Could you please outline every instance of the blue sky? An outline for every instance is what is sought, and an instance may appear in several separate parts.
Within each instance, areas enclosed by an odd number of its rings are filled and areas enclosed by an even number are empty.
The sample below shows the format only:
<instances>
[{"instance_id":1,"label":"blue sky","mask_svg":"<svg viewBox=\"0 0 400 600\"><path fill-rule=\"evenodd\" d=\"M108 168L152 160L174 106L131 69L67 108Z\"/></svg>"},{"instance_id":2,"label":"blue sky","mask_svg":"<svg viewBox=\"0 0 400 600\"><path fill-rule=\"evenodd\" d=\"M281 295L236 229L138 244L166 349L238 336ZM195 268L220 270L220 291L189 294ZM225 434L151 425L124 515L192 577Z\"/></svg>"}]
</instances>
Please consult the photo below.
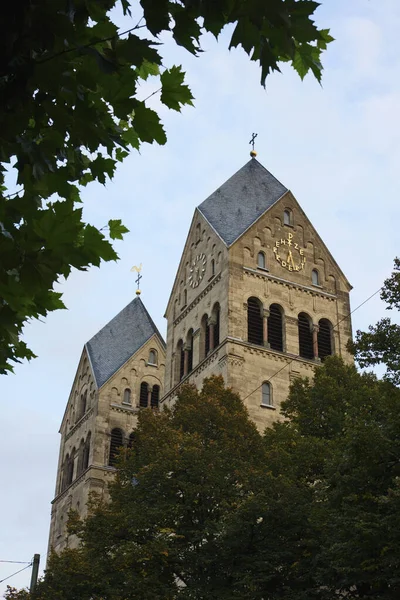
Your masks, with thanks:
<instances>
[{"instance_id":1,"label":"blue sky","mask_svg":"<svg viewBox=\"0 0 400 600\"><path fill-rule=\"evenodd\" d=\"M268 78L266 91L259 85L260 71L241 50L227 51L227 33L217 44L211 36L202 41L204 52L197 60L166 40L163 52L166 64L182 64L195 99L195 106L177 114L161 106L156 95L148 103L162 114L168 138L167 146L146 146L129 157L106 187L94 184L84 190L84 219L102 228L110 218L120 218L131 231L116 247L121 261L82 273L76 272L60 286L68 309L49 316L45 323L37 322L26 327L25 339L40 358L17 367L14 375L0 377L0 451L2 458L2 493L0 499L0 560L29 560L35 552L46 555L51 500L54 492L59 441L58 431L83 344L133 298L135 287L131 266L143 262L142 299L163 335L166 331L165 309L194 208L248 160L250 133L257 131L258 160L292 191L354 287L351 298L353 309L379 288L391 271L393 258L398 252L400 133L400 60L396 42L400 25L400 4L394 0L326 0L316 13L319 25L331 28L335 41L324 56L323 88L309 75L303 83L287 65L281 73ZM353 329L363 329L380 318L385 309L377 296L353 314ZM9 581L14 586L29 585L29 569ZM19 567L0 563L0 580ZM143 98L156 88L156 81L143 85ZM0 585L0 594L4 593L6 582Z\"/></svg>"}]
</instances>

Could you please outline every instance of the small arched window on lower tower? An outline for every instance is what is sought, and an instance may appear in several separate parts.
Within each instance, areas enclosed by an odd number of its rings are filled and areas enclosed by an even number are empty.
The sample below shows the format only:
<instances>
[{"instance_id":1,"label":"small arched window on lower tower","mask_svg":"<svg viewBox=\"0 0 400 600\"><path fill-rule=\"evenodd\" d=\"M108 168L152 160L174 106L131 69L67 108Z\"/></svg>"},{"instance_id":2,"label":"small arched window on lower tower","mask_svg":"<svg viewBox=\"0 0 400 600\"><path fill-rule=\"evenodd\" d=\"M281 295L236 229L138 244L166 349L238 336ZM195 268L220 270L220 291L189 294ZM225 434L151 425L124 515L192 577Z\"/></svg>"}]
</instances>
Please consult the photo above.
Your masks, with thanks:
<instances>
[{"instance_id":1,"label":"small arched window on lower tower","mask_svg":"<svg viewBox=\"0 0 400 600\"><path fill-rule=\"evenodd\" d=\"M257 264L258 268L265 269L266 267L266 262L265 255L264 253L260 251L258 254L257 259Z\"/></svg>"},{"instance_id":2,"label":"small arched window on lower tower","mask_svg":"<svg viewBox=\"0 0 400 600\"><path fill-rule=\"evenodd\" d=\"M89 432L86 439L84 448L83 459L83 470L87 469L89 465L90 448L91 438L91 432Z\"/></svg>"},{"instance_id":3,"label":"small arched window on lower tower","mask_svg":"<svg viewBox=\"0 0 400 600\"><path fill-rule=\"evenodd\" d=\"M151 408L154 409L158 409L159 405L160 388L159 385L153 385L152 391L151 394Z\"/></svg>"},{"instance_id":4,"label":"small arched window on lower tower","mask_svg":"<svg viewBox=\"0 0 400 600\"><path fill-rule=\"evenodd\" d=\"M137 433L133 432L129 435L127 447L130 449L131 449L134 447L136 440L136 434Z\"/></svg>"},{"instance_id":5,"label":"small arched window on lower tower","mask_svg":"<svg viewBox=\"0 0 400 600\"><path fill-rule=\"evenodd\" d=\"M272 393L271 384L268 382L264 382L262 385L262 392L261 405L264 406L272 406Z\"/></svg>"},{"instance_id":6,"label":"small arched window on lower tower","mask_svg":"<svg viewBox=\"0 0 400 600\"><path fill-rule=\"evenodd\" d=\"M268 342L271 349L278 351L283 352L283 309L277 304L271 304L269 308L268 327Z\"/></svg>"},{"instance_id":7,"label":"small arched window on lower tower","mask_svg":"<svg viewBox=\"0 0 400 600\"><path fill-rule=\"evenodd\" d=\"M216 303L213 308L212 313L213 338L213 349L218 347L220 343L220 307L219 303Z\"/></svg>"},{"instance_id":8,"label":"small arched window on lower tower","mask_svg":"<svg viewBox=\"0 0 400 600\"><path fill-rule=\"evenodd\" d=\"M208 354L210 349L210 334L209 329L208 314L204 314L201 320L201 341L200 339L201 347L201 359L205 358Z\"/></svg>"},{"instance_id":9,"label":"small arched window on lower tower","mask_svg":"<svg viewBox=\"0 0 400 600\"><path fill-rule=\"evenodd\" d=\"M254 297L249 297L247 304L247 318L248 338L248 342L262 346L264 342L263 335L263 308L262 303L258 299Z\"/></svg>"},{"instance_id":10,"label":"small arched window on lower tower","mask_svg":"<svg viewBox=\"0 0 400 600\"><path fill-rule=\"evenodd\" d=\"M148 404L148 383L146 382L142 382L140 386L139 405L142 408L147 408Z\"/></svg>"},{"instance_id":11,"label":"small arched window on lower tower","mask_svg":"<svg viewBox=\"0 0 400 600\"><path fill-rule=\"evenodd\" d=\"M323 362L327 356L332 355L332 325L328 319L322 318L324 319L320 319L319 324L317 337L318 345L318 356Z\"/></svg>"},{"instance_id":12,"label":"small arched window on lower tower","mask_svg":"<svg viewBox=\"0 0 400 600\"><path fill-rule=\"evenodd\" d=\"M127 404L130 405L131 403L131 390L128 388L127 387L124 391L123 404Z\"/></svg>"},{"instance_id":13,"label":"small arched window on lower tower","mask_svg":"<svg viewBox=\"0 0 400 600\"><path fill-rule=\"evenodd\" d=\"M187 372L190 373L193 369L193 329L191 328L188 333L187 335L186 342L186 350L188 355L187 358Z\"/></svg>"},{"instance_id":14,"label":"small arched window on lower tower","mask_svg":"<svg viewBox=\"0 0 400 600\"><path fill-rule=\"evenodd\" d=\"M122 431L118 428L114 428L111 432L110 446L109 459L109 466L115 466L117 459L119 449L123 446L123 435Z\"/></svg>"},{"instance_id":15,"label":"small arched window on lower tower","mask_svg":"<svg viewBox=\"0 0 400 600\"><path fill-rule=\"evenodd\" d=\"M299 347L299 356L308 359L314 359L313 340L311 318L305 313L300 313L298 316L298 325Z\"/></svg>"}]
</instances>

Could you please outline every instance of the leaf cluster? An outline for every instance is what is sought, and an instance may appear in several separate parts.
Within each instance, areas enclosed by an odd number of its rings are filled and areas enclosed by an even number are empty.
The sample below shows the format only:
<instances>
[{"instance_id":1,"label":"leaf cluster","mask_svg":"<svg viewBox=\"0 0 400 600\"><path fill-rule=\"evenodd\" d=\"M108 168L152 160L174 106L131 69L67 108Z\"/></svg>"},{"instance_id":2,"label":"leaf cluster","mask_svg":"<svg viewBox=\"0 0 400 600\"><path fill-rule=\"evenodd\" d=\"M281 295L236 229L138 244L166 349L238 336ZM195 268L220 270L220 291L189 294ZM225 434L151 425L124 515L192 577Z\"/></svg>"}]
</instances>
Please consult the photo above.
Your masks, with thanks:
<instances>
[{"instance_id":1,"label":"leaf cluster","mask_svg":"<svg viewBox=\"0 0 400 600\"><path fill-rule=\"evenodd\" d=\"M349 344L349 350L353 352L358 363L362 368L372 366L383 365L387 368L384 378L398 385L400 384L400 325L394 322L388 317L383 318L374 325L369 326L368 331L364 332L359 330L356 333L355 340ZM400 259L395 258L394 263L394 269L392 275L384 282L380 296L383 301L387 304L386 310L400 310Z\"/></svg>"},{"instance_id":2,"label":"leaf cluster","mask_svg":"<svg viewBox=\"0 0 400 600\"><path fill-rule=\"evenodd\" d=\"M83 270L118 257L109 240L98 228L83 221L81 203L81 189L93 180L103 184L113 177L118 163L143 142L165 144L166 135L158 115L140 96L140 83L151 78L156 79L161 101L168 108L179 111L185 105L192 105L193 97L185 81L181 66L163 64L159 34L170 31L175 42L196 55L200 52L200 37L205 30L218 36L226 25L235 24L229 47L242 46L251 59L260 62L262 84L270 71L279 70L279 61L290 61L302 78L310 70L320 81L321 71L320 55L332 38L326 30L319 30L311 18L318 3L311 0L182 0L140 0L143 17L126 32L121 32L112 18L112 10L119 4L118 0L16 0L9 4L0 25L0 367L0 373L11 371L14 363L35 356L20 337L26 321L63 307L60 294L53 292L56 282L68 276L73 268ZM121 239L126 230L118 220L111 220L109 226L110 239ZM12 172L16 172L17 192L8 193ZM131 2L120 0L124 13L129 16Z\"/></svg>"}]
</instances>

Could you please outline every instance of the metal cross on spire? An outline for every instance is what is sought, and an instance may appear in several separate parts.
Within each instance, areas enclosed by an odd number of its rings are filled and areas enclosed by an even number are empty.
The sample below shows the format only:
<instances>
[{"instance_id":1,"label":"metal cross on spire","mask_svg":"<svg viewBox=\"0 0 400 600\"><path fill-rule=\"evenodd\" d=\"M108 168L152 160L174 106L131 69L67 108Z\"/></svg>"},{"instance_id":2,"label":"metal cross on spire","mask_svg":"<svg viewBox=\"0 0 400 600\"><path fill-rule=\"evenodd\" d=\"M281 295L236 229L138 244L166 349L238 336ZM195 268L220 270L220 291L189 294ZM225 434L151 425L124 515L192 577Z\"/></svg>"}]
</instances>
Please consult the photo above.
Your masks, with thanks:
<instances>
[{"instance_id":1,"label":"metal cross on spire","mask_svg":"<svg viewBox=\"0 0 400 600\"><path fill-rule=\"evenodd\" d=\"M136 271L138 274L137 278L135 281L135 282L137 285L136 295L138 295L138 297L141 293L140 286L140 281L142 277L140 273L142 269L142 263L140 263L139 267L135 266L134 265L131 269L131 273L132 272Z\"/></svg>"},{"instance_id":2,"label":"metal cross on spire","mask_svg":"<svg viewBox=\"0 0 400 600\"><path fill-rule=\"evenodd\" d=\"M258 135L257 133L253 133L251 139L249 143L250 144L252 145L252 150L250 151L250 155L253 159L254 158L257 156L257 153L254 148L255 143L255 139Z\"/></svg>"}]
</instances>

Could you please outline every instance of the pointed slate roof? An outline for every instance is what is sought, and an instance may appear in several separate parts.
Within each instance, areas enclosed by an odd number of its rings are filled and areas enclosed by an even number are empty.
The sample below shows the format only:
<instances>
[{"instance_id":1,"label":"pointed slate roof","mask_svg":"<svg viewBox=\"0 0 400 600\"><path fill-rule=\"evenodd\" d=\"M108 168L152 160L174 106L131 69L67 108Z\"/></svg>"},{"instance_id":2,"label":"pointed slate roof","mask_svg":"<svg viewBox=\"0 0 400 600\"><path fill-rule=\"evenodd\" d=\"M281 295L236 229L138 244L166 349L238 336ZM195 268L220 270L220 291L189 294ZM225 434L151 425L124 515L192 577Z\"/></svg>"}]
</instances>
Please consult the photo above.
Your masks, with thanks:
<instances>
[{"instance_id":1,"label":"pointed slate roof","mask_svg":"<svg viewBox=\"0 0 400 600\"><path fill-rule=\"evenodd\" d=\"M234 243L261 215L284 195L289 190L255 159L253 158L247 163L201 204L198 209L228 246Z\"/></svg>"},{"instance_id":2,"label":"pointed slate roof","mask_svg":"<svg viewBox=\"0 0 400 600\"><path fill-rule=\"evenodd\" d=\"M97 385L99 388L154 334L157 334L164 347L166 345L163 339L140 298L136 297L119 313L93 337L85 345L90 358Z\"/></svg>"}]
</instances>

